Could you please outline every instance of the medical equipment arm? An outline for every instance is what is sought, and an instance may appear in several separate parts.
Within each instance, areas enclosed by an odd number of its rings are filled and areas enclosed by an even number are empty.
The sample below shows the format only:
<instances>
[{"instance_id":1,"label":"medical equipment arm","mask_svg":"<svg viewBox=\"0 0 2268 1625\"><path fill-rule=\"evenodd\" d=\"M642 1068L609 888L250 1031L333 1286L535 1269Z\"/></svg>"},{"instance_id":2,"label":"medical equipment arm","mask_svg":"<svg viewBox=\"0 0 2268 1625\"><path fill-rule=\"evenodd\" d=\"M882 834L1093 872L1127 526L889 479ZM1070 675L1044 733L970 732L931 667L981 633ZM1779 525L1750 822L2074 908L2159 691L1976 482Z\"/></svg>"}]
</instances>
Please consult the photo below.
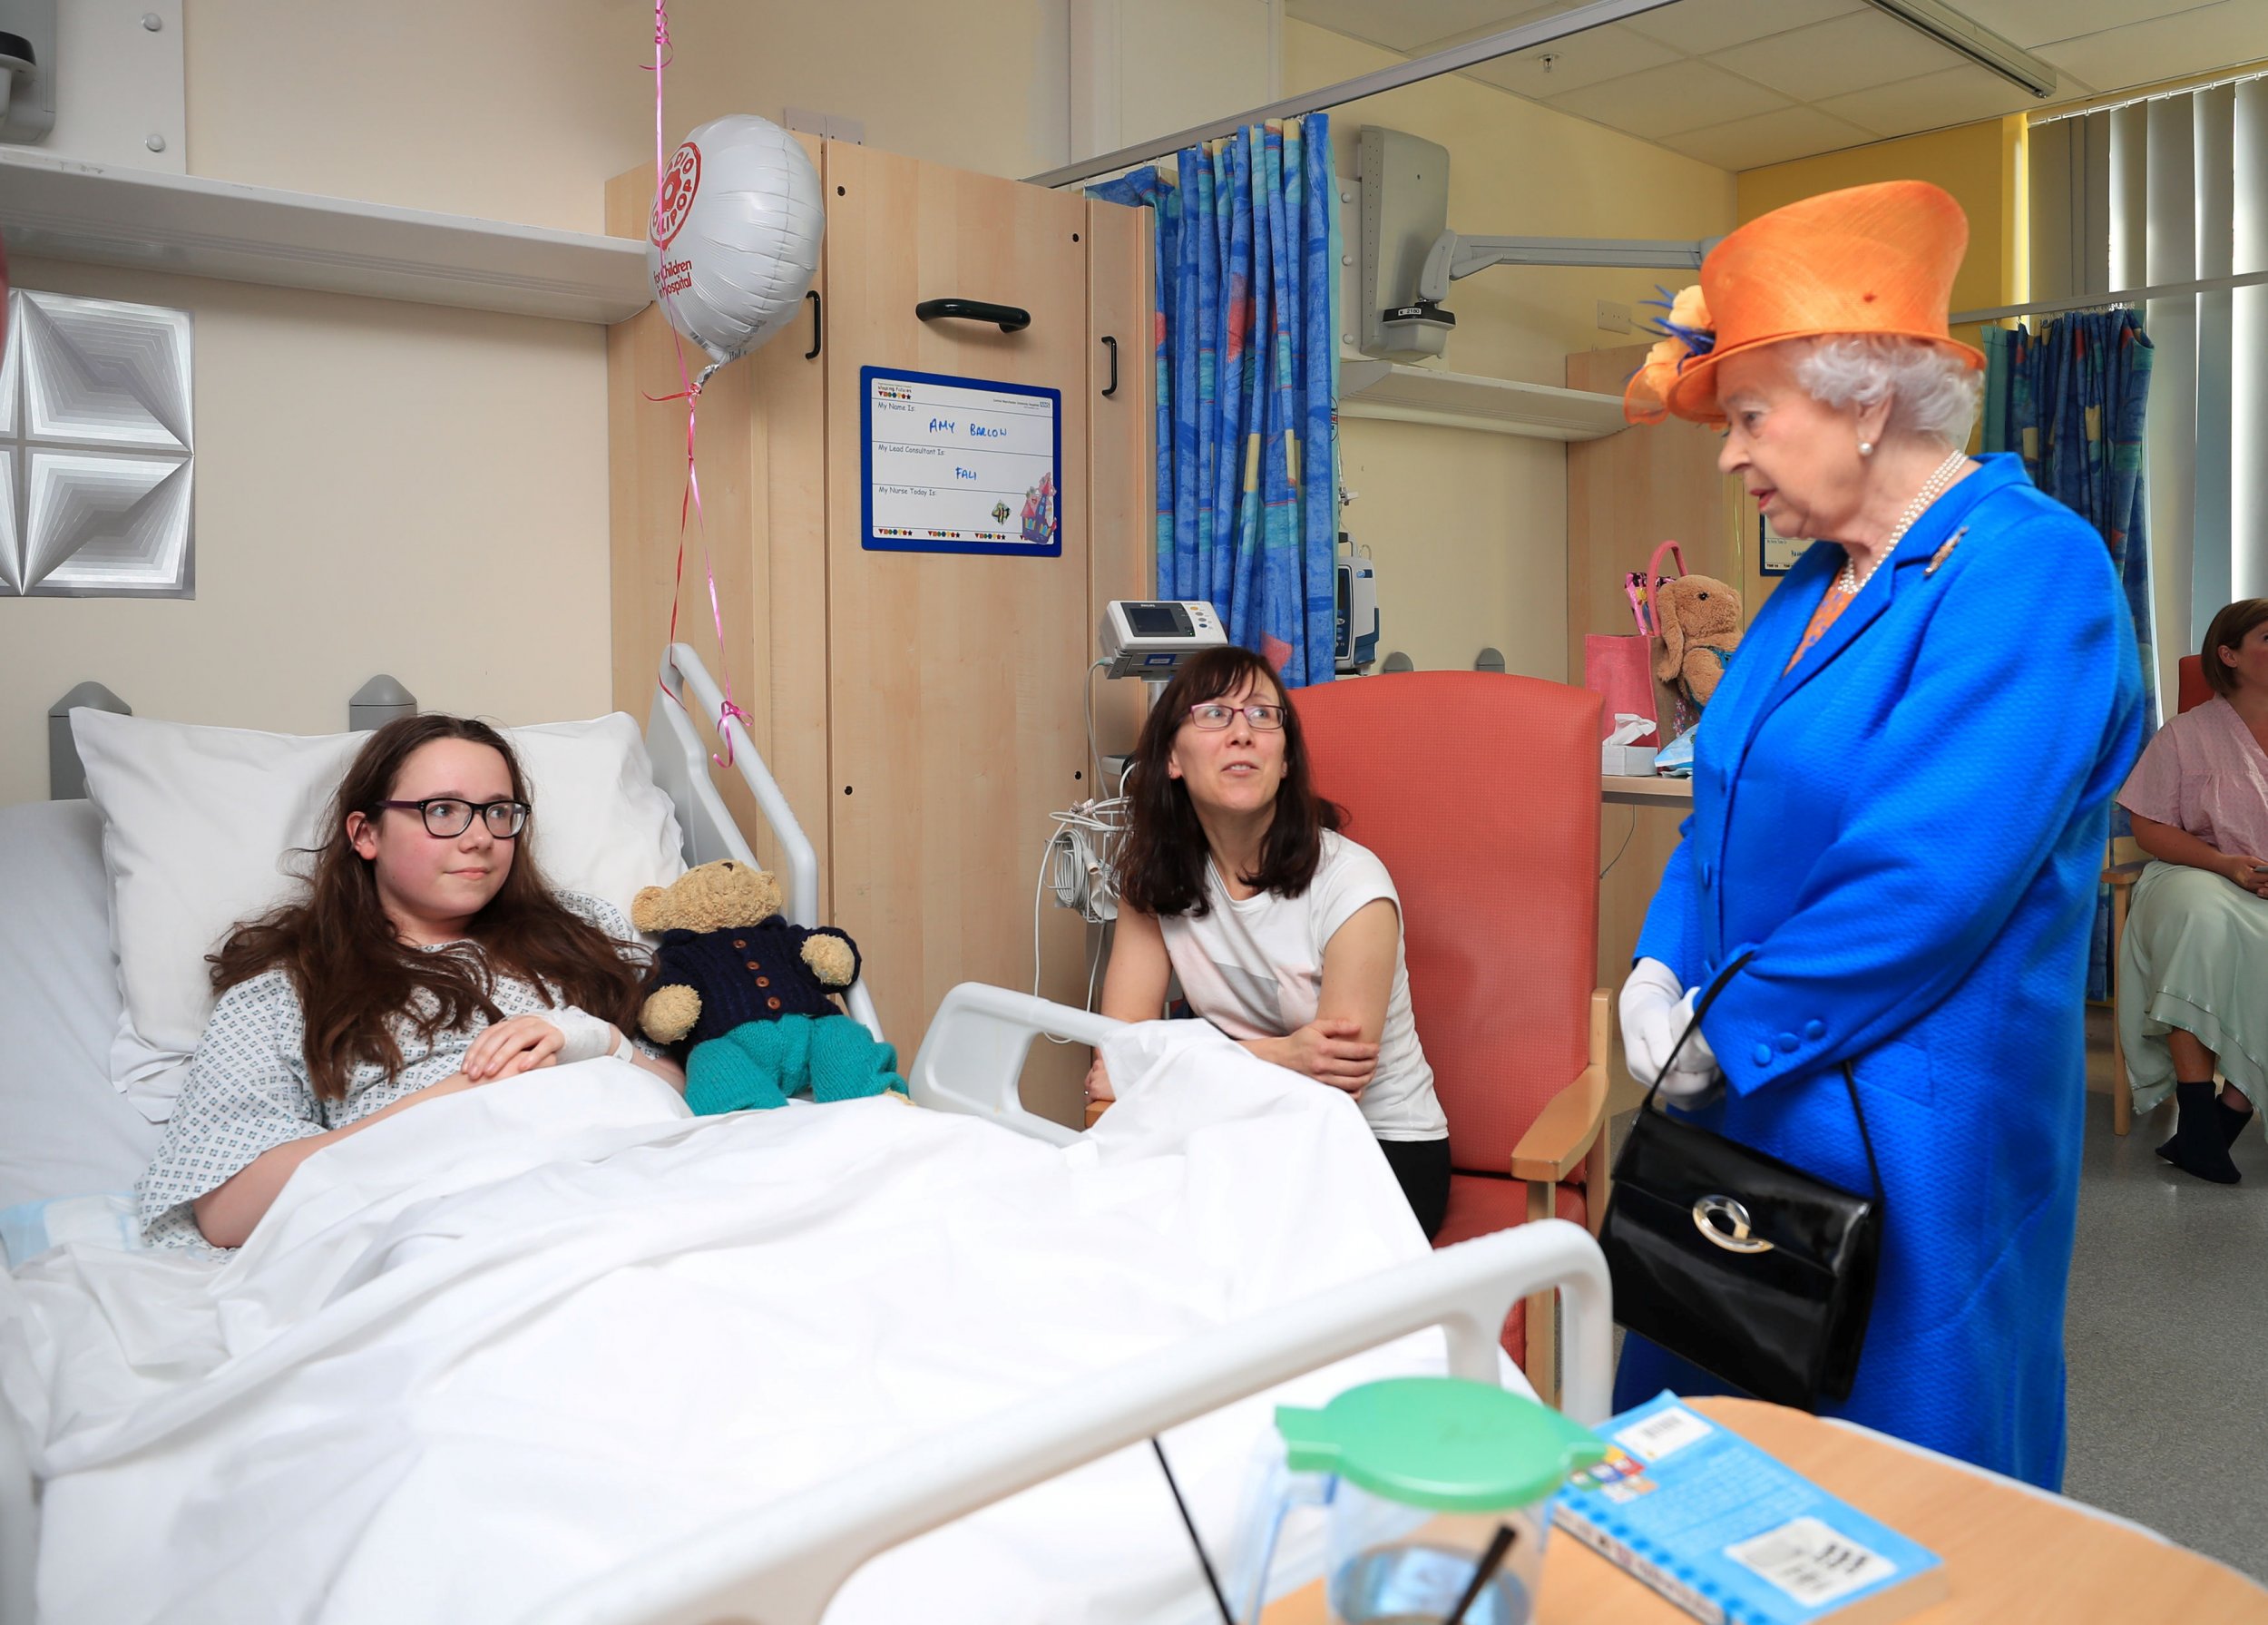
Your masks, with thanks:
<instances>
[{"instance_id":1,"label":"medical equipment arm","mask_svg":"<svg viewBox=\"0 0 2268 1625\"><path fill-rule=\"evenodd\" d=\"M1450 1374L1491 1385L1501 1380L1496 1340L1510 1305L1522 1295L1559 1287L1569 1304L1567 1414L1589 1425L1608 1413L1611 1328L1608 1274L1595 1241L1577 1225L1550 1219L1478 1238L1237 1324L1222 1326L1094 1377L1072 1382L999 1413L984 1415L798 1494L758 1521L738 1516L579 1587L539 1616L555 1625L697 1625L728 1617L772 1625L816 1625L843 1581L873 1556L931 1529L1230 1403L1413 1331L1438 1325L1448 1334Z\"/></svg>"},{"instance_id":2,"label":"medical equipment arm","mask_svg":"<svg viewBox=\"0 0 2268 1625\"><path fill-rule=\"evenodd\" d=\"M1025 1056L1035 1037L1043 1034L1097 1045L1125 1024L1101 1015L983 984L963 983L949 991L929 1024L907 1079L911 1098L919 1106L986 1118L1027 1135L1060 1146L1077 1142L1078 1131L1033 1113L1022 1105L1018 1087Z\"/></svg>"}]
</instances>

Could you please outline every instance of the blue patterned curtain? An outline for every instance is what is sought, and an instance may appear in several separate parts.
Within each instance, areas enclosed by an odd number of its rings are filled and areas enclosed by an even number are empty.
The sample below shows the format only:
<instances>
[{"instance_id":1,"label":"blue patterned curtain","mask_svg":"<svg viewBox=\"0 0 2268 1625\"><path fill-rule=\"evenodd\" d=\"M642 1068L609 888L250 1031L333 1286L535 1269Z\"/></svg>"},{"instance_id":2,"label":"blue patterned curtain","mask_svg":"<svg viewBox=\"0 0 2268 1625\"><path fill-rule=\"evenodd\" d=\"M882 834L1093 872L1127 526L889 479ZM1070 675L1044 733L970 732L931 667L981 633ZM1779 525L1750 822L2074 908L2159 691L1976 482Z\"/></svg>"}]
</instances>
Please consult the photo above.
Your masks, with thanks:
<instances>
[{"instance_id":1,"label":"blue patterned curtain","mask_svg":"<svg viewBox=\"0 0 2268 1625\"><path fill-rule=\"evenodd\" d=\"M1161 597L1212 602L1232 641L1260 651L1294 688L1332 678L1336 531L1336 201L1327 114L1302 119L1245 128L1234 137L1177 155L1178 182L1148 167L1090 190L1091 196L1156 210L1157 523L1158 592Z\"/></svg>"},{"instance_id":2,"label":"blue patterned curtain","mask_svg":"<svg viewBox=\"0 0 2268 1625\"><path fill-rule=\"evenodd\" d=\"M2038 333L1989 328L1984 450L2019 452L2034 484L2087 518L2105 539L2124 586L2139 653L2147 722L2156 725L2154 645L2143 470L2145 426L2154 350L2135 312L2120 310L2077 314L2054 320ZM2098 899L2097 924L2089 965L2087 997L2107 998L2111 955L2109 900L2107 886ZM2128 815L2113 805L2113 837L2131 836Z\"/></svg>"}]
</instances>

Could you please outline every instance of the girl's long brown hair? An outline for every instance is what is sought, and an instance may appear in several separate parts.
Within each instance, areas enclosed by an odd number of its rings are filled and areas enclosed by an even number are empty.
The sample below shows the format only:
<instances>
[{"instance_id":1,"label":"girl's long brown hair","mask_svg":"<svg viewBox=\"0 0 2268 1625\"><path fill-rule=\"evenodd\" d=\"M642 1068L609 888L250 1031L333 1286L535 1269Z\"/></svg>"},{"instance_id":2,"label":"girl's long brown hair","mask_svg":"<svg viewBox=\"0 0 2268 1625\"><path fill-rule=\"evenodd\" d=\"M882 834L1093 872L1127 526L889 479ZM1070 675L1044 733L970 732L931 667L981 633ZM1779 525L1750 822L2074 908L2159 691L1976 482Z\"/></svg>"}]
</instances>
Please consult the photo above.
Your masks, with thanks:
<instances>
[{"instance_id":1,"label":"girl's long brown hair","mask_svg":"<svg viewBox=\"0 0 2268 1625\"><path fill-rule=\"evenodd\" d=\"M554 987L572 1003L631 1032L639 1000L640 972L622 957L622 947L556 901L533 857L529 841L539 812L532 810L502 889L469 923L469 942L425 951L400 941L381 904L372 863L355 851L345 828L349 812L378 819L410 755L439 739L468 740L497 750L508 768L514 799L533 805L521 766L507 740L483 722L442 714L398 718L376 730L355 757L327 812L327 836L314 855L307 896L237 926L208 963L215 996L276 966L290 975L304 1013L305 1059L311 1083L321 1099L340 1100L357 1066L376 1063L392 1079L405 1064L390 1021L406 1015L421 1043L466 1025L476 1012L494 1023L502 1016L492 997L495 975L512 972L546 994Z\"/></svg>"},{"instance_id":2,"label":"girl's long brown hair","mask_svg":"<svg viewBox=\"0 0 2268 1625\"><path fill-rule=\"evenodd\" d=\"M1277 674L1260 655L1231 646L1206 651L1180 667L1144 720L1128 781L1129 825L1115 862L1119 895L1135 907L1154 916L1204 916L1209 910L1205 881L1209 847L1185 785L1167 770L1175 740L1192 707L1265 682L1284 702L1286 775L1277 791L1273 819L1263 839L1258 873L1241 877L1244 884L1289 898L1304 896L1320 862L1322 832L1342 827L1342 810L1315 792L1300 724Z\"/></svg>"}]
</instances>

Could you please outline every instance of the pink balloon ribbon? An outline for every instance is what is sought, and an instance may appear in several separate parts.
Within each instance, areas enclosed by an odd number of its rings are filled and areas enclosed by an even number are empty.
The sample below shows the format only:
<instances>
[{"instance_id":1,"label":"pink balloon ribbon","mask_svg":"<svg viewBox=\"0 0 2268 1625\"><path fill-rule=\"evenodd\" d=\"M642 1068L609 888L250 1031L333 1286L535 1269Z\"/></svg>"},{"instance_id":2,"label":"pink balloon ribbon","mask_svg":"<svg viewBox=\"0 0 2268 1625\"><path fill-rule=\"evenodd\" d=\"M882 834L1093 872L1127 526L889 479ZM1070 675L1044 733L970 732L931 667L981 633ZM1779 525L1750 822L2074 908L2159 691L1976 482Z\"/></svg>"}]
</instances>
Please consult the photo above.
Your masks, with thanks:
<instances>
[{"instance_id":1,"label":"pink balloon ribbon","mask_svg":"<svg viewBox=\"0 0 2268 1625\"><path fill-rule=\"evenodd\" d=\"M697 457L697 406L701 389L723 363L713 363L693 377L687 367L679 329L671 322L671 335L681 389L669 396L646 396L653 403L685 400L687 422L687 482L680 505L680 532L674 571L669 641L674 646L677 635L684 553L684 534L689 518L700 524L705 572L724 694L714 726L725 749L722 757L711 752L712 761L722 768L733 765L734 749L727 721L737 718L746 728L754 720L737 702L723 637L721 615L699 485ZM664 75L672 55L666 0L656 0L654 38L656 197L658 207L668 168L665 126ZM662 691L684 710L683 700L657 678ZM652 235L654 217L650 211L649 235Z\"/></svg>"}]
</instances>

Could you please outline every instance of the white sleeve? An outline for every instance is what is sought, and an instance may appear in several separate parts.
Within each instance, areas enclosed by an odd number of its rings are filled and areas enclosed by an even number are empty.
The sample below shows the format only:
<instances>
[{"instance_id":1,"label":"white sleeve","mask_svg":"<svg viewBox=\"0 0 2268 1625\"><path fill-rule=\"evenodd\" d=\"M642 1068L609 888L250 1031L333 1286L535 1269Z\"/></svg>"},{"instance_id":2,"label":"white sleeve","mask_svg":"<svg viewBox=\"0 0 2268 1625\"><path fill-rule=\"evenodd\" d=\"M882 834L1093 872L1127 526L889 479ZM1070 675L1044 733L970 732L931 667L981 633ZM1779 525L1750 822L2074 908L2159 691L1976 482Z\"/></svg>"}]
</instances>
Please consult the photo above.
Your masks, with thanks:
<instances>
[{"instance_id":1,"label":"white sleeve","mask_svg":"<svg viewBox=\"0 0 2268 1625\"><path fill-rule=\"evenodd\" d=\"M1382 861L1368 849L1342 838L1334 854L1327 852L1310 890L1310 915L1315 932L1315 964L1320 967L1326 946L1341 926L1364 905L1382 897L1393 903L1399 916L1399 898L1390 874Z\"/></svg>"}]
</instances>

